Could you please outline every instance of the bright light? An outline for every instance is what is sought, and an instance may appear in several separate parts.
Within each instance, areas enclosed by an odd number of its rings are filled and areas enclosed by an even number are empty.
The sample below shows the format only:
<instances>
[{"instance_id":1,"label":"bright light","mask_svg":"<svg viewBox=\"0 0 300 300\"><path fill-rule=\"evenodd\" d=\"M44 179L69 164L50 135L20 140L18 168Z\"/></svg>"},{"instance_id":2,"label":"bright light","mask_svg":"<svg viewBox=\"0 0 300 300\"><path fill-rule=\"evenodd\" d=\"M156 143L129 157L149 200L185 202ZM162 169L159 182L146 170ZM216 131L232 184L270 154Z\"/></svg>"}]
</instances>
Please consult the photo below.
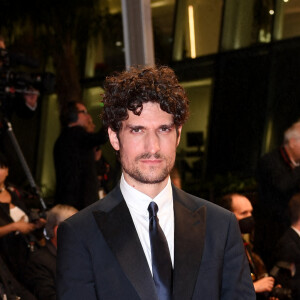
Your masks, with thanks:
<instances>
[{"instance_id":1,"label":"bright light","mask_svg":"<svg viewBox=\"0 0 300 300\"><path fill-rule=\"evenodd\" d=\"M288 0L282 0L286 3L290 1Z\"/></svg>"},{"instance_id":2,"label":"bright light","mask_svg":"<svg viewBox=\"0 0 300 300\"><path fill-rule=\"evenodd\" d=\"M271 15L274 15L275 11L274 13L274 10L269 10L269 14Z\"/></svg>"},{"instance_id":3,"label":"bright light","mask_svg":"<svg viewBox=\"0 0 300 300\"><path fill-rule=\"evenodd\" d=\"M189 5L188 8L189 25L190 37L190 42L191 54L191 58L196 58L196 53L195 38L194 21L194 13L193 6L191 5Z\"/></svg>"}]
</instances>

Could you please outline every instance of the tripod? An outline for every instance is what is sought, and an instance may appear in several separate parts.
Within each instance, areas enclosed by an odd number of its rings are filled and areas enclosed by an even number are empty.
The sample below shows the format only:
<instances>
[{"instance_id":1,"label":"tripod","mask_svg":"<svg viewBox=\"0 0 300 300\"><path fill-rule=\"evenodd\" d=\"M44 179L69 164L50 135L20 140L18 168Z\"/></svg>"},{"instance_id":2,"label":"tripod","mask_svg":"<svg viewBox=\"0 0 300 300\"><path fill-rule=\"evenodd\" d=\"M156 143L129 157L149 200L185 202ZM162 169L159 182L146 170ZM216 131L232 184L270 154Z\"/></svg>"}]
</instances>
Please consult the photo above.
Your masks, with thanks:
<instances>
[{"instance_id":1,"label":"tripod","mask_svg":"<svg viewBox=\"0 0 300 300\"><path fill-rule=\"evenodd\" d=\"M3 117L1 121L2 125L6 131L12 143L19 160L24 171L31 188L34 193L38 198L40 202L42 208L45 212L47 209L47 207L43 199L32 175L29 167L24 156L22 151L16 138L11 124L7 119L7 118Z\"/></svg>"}]
</instances>

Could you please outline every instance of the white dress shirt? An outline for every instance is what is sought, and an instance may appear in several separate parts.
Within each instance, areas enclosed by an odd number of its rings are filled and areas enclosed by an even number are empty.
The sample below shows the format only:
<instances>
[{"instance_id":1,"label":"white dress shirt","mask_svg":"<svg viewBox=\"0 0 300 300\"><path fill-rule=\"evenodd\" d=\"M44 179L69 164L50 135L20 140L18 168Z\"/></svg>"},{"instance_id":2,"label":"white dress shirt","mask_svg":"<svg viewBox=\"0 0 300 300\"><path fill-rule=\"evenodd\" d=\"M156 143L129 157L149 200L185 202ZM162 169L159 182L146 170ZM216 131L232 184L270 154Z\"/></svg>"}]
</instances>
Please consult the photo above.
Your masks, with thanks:
<instances>
[{"instance_id":1,"label":"white dress shirt","mask_svg":"<svg viewBox=\"0 0 300 300\"><path fill-rule=\"evenodd\" d=\"M142 246L151 271L152 271L151 251L149 233L149 216L148 207L151 201L153 201L157 204L159 209L157 214L160 225L166 237L169 247L172 264L174 268L174 222L173 199L172 188L170 178L165 188L153 199L145 194L130 186L126 181L122 173L120 184L120 188L131 215L134 224Z\"/></svg>"}]
</instances>

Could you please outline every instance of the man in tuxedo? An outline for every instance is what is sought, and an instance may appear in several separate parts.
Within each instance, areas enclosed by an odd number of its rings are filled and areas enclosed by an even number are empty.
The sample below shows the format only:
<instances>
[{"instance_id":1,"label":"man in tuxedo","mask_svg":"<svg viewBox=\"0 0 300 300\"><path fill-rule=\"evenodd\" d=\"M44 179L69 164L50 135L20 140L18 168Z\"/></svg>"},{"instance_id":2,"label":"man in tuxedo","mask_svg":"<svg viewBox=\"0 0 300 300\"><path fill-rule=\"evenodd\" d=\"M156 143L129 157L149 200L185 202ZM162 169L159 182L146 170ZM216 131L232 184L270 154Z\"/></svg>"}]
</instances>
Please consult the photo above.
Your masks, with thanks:
<instances>
[{"instance_id":1,"label":"man in tuxedo","mask_svg":"<svg viewBox=\"0 0 300 300\"><path fill-rule=\"evenodd\" d=\"M174 165L177 147L179 143L182 127L188 116L188 100L173 71L167 67L146 67L141 69L135 68L119 73L107 78L105 84L103 119L104 124L107 128L111 145L116 150L122 166L122 174L120 182L105 198L84 209L61 224L58 229L57 286L58 299L63 300L71 299L136 300L161 300L210 299L214 300L255 299L255 294L237 220L232 213L207 201L188 194L172 185L169 174Z\"/></svg>"},{"instance_id":2,"label":"man in tuxedo","mask_svg":"<svg viewBox=\"0 0 300 300\"><path fill-rule=\"evenodd\" d=\"M295 265L295 274L287 279L285 283L287 287L291 288L293 292L293 299L300 299L300 193L298 193L293 196L289 202L289 210L291 225L280 239L277 244L274 251L274 263L281 261L285 261L291 263Z\"/></svg>"}]
</instances>

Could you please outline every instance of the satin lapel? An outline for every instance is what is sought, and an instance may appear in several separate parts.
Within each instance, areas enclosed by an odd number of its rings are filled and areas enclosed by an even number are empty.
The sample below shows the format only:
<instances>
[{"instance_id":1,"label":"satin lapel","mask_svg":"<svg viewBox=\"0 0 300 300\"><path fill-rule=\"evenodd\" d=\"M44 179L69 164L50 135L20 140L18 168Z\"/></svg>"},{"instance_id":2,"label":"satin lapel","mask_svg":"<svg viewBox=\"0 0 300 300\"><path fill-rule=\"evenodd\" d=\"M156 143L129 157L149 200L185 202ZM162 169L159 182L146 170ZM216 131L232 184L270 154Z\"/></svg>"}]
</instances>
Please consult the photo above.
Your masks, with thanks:
<instances>
[{"instance_id":1,"label":"satin lapel","mask_svg":"<svg viewBox=\"0 0 300 300\"><path fill-rule=\"evenodd\" d=\"M94 216L99 227L108 245L117 259L127 277L132 284L140 298L143 300L157 300L155 287L151 273L142 247L129 211L125 201L123 200L111 210L107 212L101 211L94 212ZM120 197L122 197L121 192L120 193Z\"/></svg>"},{"instance_id":2,"label":"satin lapel","mask_svg":"<svg viewBox=\"0 0 300 300\"><path fill-rule=\"evenodd\" d=\"M201 261L204 246L206 222L206 208L204 206L194 210L183 205L186 200L177 201L179 196L174 195L175 232L174 241L174 269L173 290L174 300L191 299L193 294L196 283Z\"/></svg>"},{"instance_id":3,"label":"satin lapel","mask_svg":"<svg viewBox=\"0 0 300 300\"><path fill-rule=\"evenodd\" d=\"M289 234L291 238L292 239L293 239L299 249L300 249L300 239L298 234L291 228L289 228L289 232L290 230Z\"/></svg>"}]
</instances>

